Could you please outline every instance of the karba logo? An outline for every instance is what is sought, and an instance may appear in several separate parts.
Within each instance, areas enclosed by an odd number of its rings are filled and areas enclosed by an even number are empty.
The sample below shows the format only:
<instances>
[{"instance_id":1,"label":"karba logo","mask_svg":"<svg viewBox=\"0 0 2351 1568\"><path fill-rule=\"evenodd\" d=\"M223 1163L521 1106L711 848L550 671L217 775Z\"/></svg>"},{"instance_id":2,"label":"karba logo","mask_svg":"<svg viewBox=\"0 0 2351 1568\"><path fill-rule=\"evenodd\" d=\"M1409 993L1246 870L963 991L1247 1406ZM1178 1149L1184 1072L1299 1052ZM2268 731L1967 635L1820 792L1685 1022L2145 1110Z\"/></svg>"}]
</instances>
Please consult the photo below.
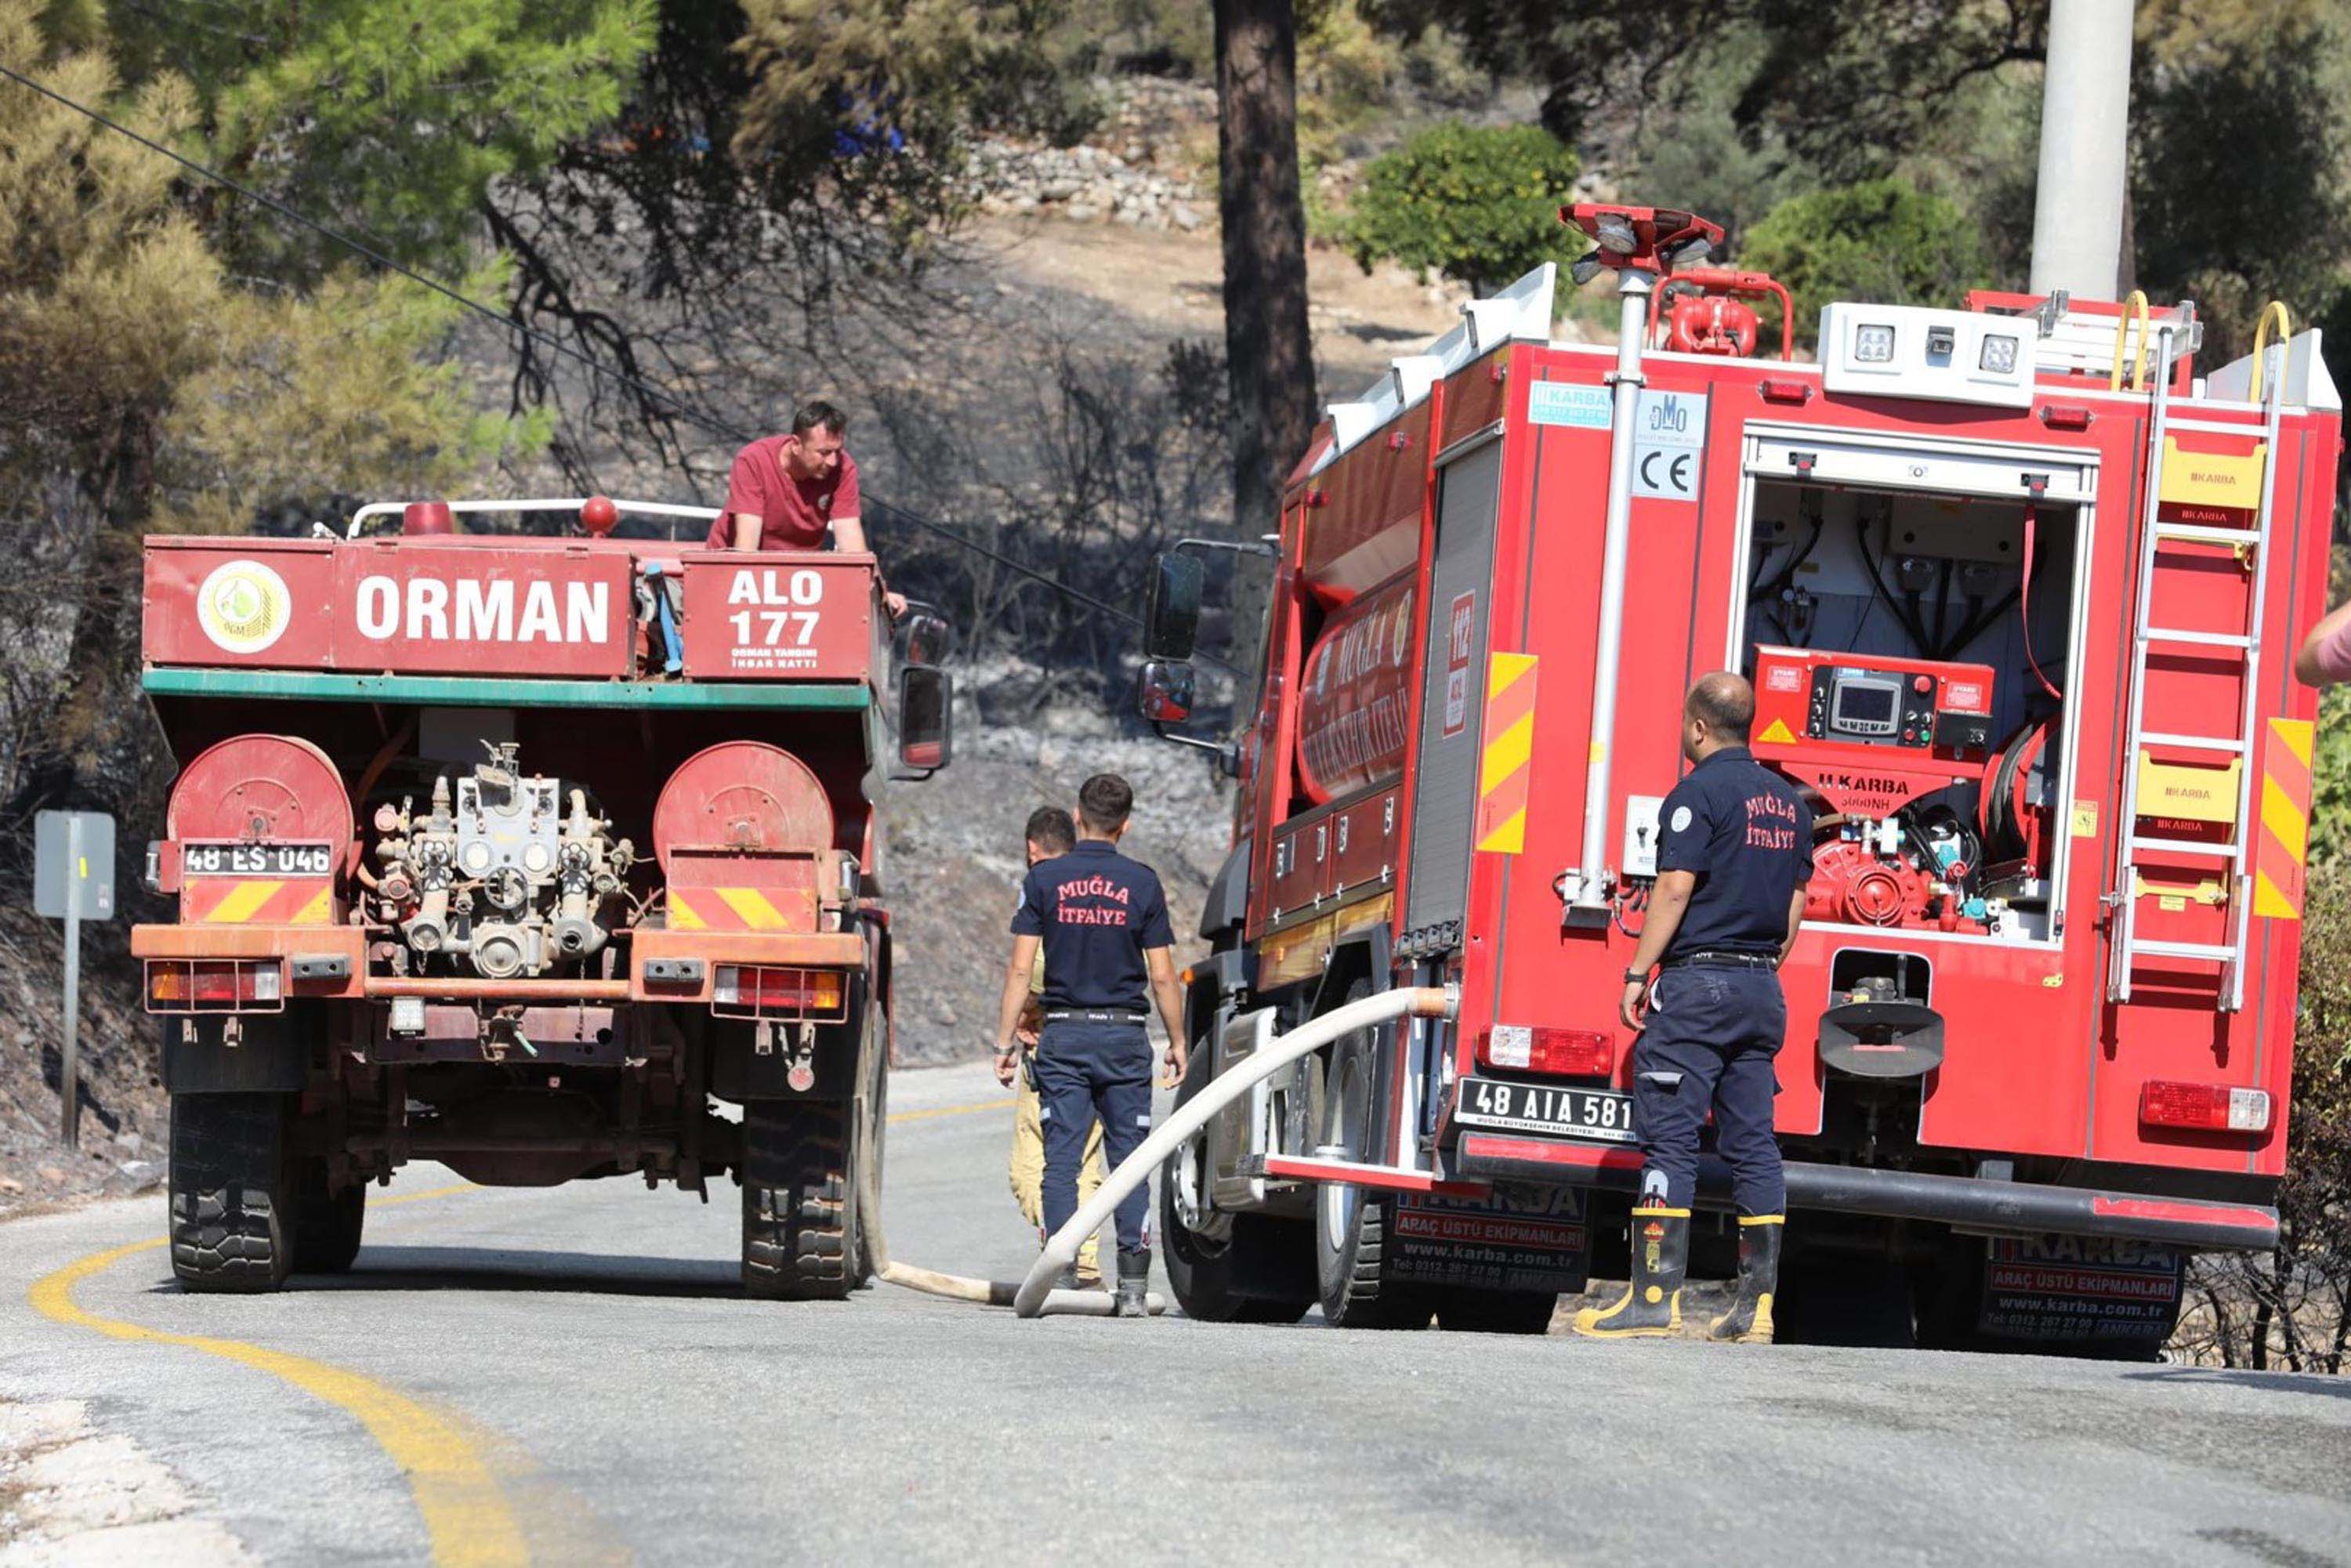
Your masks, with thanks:
<instances>
[{"instance_id":1,"label":"karba logo","mask_svg":"<svg viewBox=\"0 0 2351 1568\"><path fill-rule=\"evenodd\" d=\"M195 594L199 624L214 644L232 653L257 653L276 643L291 619L291 597L284 580L271 568L256 560L241 559L223 563L209 573Z\"/></svg>"},{"instance_id":2,"label":"karba logo","mask_svg":"<svg viewBox=\"0 0 2351 1568\"><path fill-rule=\"evenodd\" d=\"M1846 792L1876 795L1886 795L1897 792L1903 789L1903 780L1895 778L1824 772L1820 777L1820 782L1824 787Z\"/></svg>"},{"instance_id":3,"label":"karba logo","mask_svg":"<svg viewBox=\"0 0 2351 1568\"><path fill-rule=\"evenodd\" d=\"M379 575L363 578L358 587L355 622L361 635L376 641L404 635L408 640L528 643L603 643L610 638L610 584L602 582L565 581L559 607L556 583L543 579L522 584L509 579L490 580L457 579L454 583L422 576L402 580Z\"/></svg>"}]
</instances>

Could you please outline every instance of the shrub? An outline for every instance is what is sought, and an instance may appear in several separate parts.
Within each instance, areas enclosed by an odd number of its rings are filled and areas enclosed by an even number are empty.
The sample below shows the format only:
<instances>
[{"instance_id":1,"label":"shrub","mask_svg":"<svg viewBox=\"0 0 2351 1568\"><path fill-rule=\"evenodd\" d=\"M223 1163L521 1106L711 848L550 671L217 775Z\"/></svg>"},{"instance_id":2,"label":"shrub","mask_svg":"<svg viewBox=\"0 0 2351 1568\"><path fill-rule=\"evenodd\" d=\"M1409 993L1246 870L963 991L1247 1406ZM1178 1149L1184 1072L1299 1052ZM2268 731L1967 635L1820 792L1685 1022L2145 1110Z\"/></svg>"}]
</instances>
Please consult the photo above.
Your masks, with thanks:
<instances>
[{"instance_id":1,"label":"shrub","mask_svg":"<svg viewBox=\"0 0 2351 1568\"><path fill-rule=\"evenodd\" d=\"M1431 268L1488 294L1544 262L1572 260L1582 236L1560 223L1559 207L1571 201L1579 164L1574 152L1537 126L1484 128L1447 121L1424 131L1368 165L1342 227L1344 246L1367 272L1378 258L1394 258L1425 279Z\"/></svg>"},{"instance_id":2,"label":"shrub","mask_svg":"<svg viewBox=\"0 0 2351 1568\"><path fill-rule=\"evenodd\" d=\"M1807 193L1781 203L1752 227L1740 249L1740 266L1769 272L1791 289L1801 337L1811 339L1822 305L1841 298L1891 304L1931 304L1956 308L1968 289L1987 285L1991 272L1985 247L1972 220L1959 207L1896 176Z\"/></svg>"}]
</instances>

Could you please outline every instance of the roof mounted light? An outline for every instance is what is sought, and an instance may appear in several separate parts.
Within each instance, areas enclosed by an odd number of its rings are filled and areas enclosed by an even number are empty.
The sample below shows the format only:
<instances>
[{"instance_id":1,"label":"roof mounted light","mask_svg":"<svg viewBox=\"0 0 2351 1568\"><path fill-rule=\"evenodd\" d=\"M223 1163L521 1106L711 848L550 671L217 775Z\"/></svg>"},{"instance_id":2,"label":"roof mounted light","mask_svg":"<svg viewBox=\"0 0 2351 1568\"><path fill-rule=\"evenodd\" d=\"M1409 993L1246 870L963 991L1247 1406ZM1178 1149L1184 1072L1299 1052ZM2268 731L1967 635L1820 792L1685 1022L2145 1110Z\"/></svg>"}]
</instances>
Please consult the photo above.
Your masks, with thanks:
<instances>
[{"instance_id":1,"label":"roof mounted light","mask_svg":"<svg viewBox=\"0 0 2351 1568\"><path fill-rule=\"evenodd\" d=\"M1569 270L1572 282L1580 287L1588 283L1603 270L1605 265L1602 252L1595 248L1573 263Z\"/></svg>"},{"instance_id":2,"label":"roof mounted light","mask_svg":"<svg viewBox=\"0 0 2351 1568\"><path fill-rule=\"evenodd\" d=\"M1639 248L1639 239L1629 217L1618 212L1604 211L1598 214L1594 227L1594 236L1601 248L1619 256L1629 256Z\"/></svg>"},{"instance_id":3,"label":"roof mounted light","mask_svg":"<svg viewBox=\"0 0 2351 1568\"><path fill-rule=\"evenodd\" d=\"M1669 270L1699 264L1713 255L1713 245L1708 236L1701 235L1667 254L1666 260Z\"/></svg>"}]
</instances>

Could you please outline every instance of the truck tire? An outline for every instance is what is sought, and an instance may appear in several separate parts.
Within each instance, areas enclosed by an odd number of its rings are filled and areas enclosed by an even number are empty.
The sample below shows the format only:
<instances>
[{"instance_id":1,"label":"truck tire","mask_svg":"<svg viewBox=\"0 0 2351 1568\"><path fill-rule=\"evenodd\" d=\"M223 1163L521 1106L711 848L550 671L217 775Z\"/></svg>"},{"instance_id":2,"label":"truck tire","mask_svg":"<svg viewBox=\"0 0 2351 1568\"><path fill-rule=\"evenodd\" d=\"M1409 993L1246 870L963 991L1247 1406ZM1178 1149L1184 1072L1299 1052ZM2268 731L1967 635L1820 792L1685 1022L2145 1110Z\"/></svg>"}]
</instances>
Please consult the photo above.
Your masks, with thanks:
<instances>
[{"instance_id":1,"label":"truck tire","mask_svg":"<svg viewBox=\"0 0 2351 1568\"><path fill-rule=\"evenodd\" d=\"M1429 1288L1391 1279L1386 1241L1395 1207L1393 1200L1343 1183L1323 1183L1317 1192L1314 1228L1319 1294L1326 1322L1338 1328L1419 1329L1427 1327L1438 1298ZM1335 1042L1323 1109L1322 1147L1346 1161L1364 1158L1368 1148L1373 1056L1376 1042L1371 1031L1362 1031ZM1369 981L1358 980L1344 998L1351 1002L1370 994Z\"/></svg>"},{"instance_id":2,"label":"truck tire","mask_svg":"<svg viewBox=\"0 0 2351 1568\"><path fill-rule=\"evenodd\" d=\"M761 1101L744 1105L742 1189L742 1279L747 1294L760 1300L842 1300L852 1292L864 1270L854 1193L852 1134L855 1121L850 1105Z\"/></svg>"},{"instance_id":3,"label":"truck tire","mask_svg":"<svg viewBox=\"0 0 2351 1568\"><path fill-rule=\"evenodd\" d=\"M193 1292L261 1292L277 1290L287 1277L292 1259L291 1205L285 1143L292 1096L271 1092L174 1094L172 1098L169 1172L170 1241L173 1271L184 1290Z\"/></svg>"},{"instance_id":4,"label":"truck tire","mask_svg":"<svg viewBox=\"0 0 2351 1568\"><path fill-rule=\"evenodd\" d=\"M368 1189L365 1181L356 1181L329 1192L327 1160L315 1156L298 1160L294 1182L292 1271L298 1273L341 1273L350 1269L361 1244Z\"/></svg>"},{"instance_id":5,"label":"truck tire","mask_svg":"<svg viewBox=\"0 0 2351 1568\"><path fill-rule=\"evenodd\" d=\"M1206 1322L1291 1323L1301 1318L1316 1299L1310 1258L1311 1244L1306 1227L1293 1221L1253 1214L1215 1214L1207 1198L1204 1134L1188 1141L1171 1155L1160 1172L1160 1214L1163 1259L1172 1291L1185 1315ZM1180 1106L1195 1096L1211 1077L1213 1063L1205 1040L1196 1040L1175 1103Z\"/></svg>"},{"instance_id":6,"label":"truck tire","mask_svg":"<svg viewBox=\"0 0 2351 1568\"><path fill-rule=\"evenodd\" d=\"M1524 1291L1489 1291L1458 1288L1445 1291L1437 1299L1436 1312L1437 1326L1444 1331L1529 1335L1547 1334L1554 1317L1558 1300L1556 1294Z\"/></svg>"}]
</instances>

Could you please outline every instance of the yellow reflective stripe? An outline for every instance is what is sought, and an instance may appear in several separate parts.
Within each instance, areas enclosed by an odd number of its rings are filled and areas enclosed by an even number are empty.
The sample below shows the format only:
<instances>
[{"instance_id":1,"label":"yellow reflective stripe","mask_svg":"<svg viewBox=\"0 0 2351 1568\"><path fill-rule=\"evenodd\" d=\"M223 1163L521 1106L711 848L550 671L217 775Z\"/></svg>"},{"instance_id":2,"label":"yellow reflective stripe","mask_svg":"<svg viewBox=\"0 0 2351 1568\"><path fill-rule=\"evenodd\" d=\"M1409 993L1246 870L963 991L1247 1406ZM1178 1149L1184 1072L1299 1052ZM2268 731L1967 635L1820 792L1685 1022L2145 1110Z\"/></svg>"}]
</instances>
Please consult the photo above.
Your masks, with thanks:
<instances>
[{"instance_id":1,"label":"yellow reflective stripe","mask_svg":"<svg viewBox=\"0 0 2351 1568\"><path fill-rule=\"evenodd\" d=\"M1491 790L1510 774L1531 760L1533 716L1529 713L1511 725L1498 737L1486 746L1483 758L1482 789Z\"/></svg>"},{"instance_id":2,"label":"yellow reflective stripe","mask_svg":"<svg viewBox=\"0 0 2351 1568\"><path fill-rule=\"evenodd\" d=\"M779 929L787 925L783 916L761 892L752 888L722 888L715 889L718 895L744 924L753 931Z\"/></svg>"},{"instance_id":3,"label":"yellow reflective stripe","mask_svg":"<svg viewBox=\"0 0 2351 1568\"><path fill-rule=\"evenodd\" d=\"M1496 696L1516 684L1536 667L1538 661L1535 655L1510 653L1495 653L1489 659L1489 699Z\"/></svg>"},{"instance_id":4,"label":"yellow reflective stripe","mask_svg":"<svg viewBox=\"0 0 2351 1568\"><path fill-rule=\"evenodd\" d=\"M2265 918L2286 919L2299 919L2301 912L2295 903L2273 879L2266 872L2256 872L2253 913Z\"/></svg>"},{"instance_id":5,"label":"yellow reflective stripe","mask_svg":"<svg viewBox=\"0 0 2351 1568\"><path fill-rule=\"evenodd\" d=\"M1523 853L1527 812L1521 808L1502 820L1479 840L1476 847L1479 852Z\"/></svg>"},{"instance_id":6,"label":"yellow reflective stripe","mask_svg":"<svg viewBox=\"0 0 2351 1568\"><path fill-rule=\"evenodd\" d=\"M331 887L321 886L312 898L292 917L292 925L317 925L331 923Z\"/></svg>"},{"instance_id":7,"label":"yellow reflective stripe","mask_svg":"<svg viewBox=\"0 0 2351 1568\"><path fill-rule=\"evenodd\" d=\"M679 892L671 889L667 901L667 928L674 930L703 930L707 928L706 923Z\"/></svg>"},{"instance_id":8,"label":"yellow reflective stripe","mask_svg":"<svg viewBox=\"0 0 2351 1568\"><path fill-rule=\"evenodd\" d=\"M2264 777L2262 807L2262 825L2300 862L2306 853L2308 825L2307 816L2274 777Z\"/></svg>"},{"instance_id":9,"label":"yellow reflective stripe","mask_svg":"<svg viewBox=\"0 0 2351 1568\"><path fill-rule=\"evenodd\" d=\"M281 881L249 881L240 883L208 913L204 919L213 923L244 923L252 920L263 906L285 883Z\"/></svg>"}]
</instances>

